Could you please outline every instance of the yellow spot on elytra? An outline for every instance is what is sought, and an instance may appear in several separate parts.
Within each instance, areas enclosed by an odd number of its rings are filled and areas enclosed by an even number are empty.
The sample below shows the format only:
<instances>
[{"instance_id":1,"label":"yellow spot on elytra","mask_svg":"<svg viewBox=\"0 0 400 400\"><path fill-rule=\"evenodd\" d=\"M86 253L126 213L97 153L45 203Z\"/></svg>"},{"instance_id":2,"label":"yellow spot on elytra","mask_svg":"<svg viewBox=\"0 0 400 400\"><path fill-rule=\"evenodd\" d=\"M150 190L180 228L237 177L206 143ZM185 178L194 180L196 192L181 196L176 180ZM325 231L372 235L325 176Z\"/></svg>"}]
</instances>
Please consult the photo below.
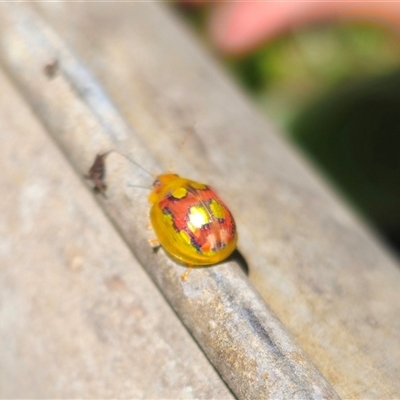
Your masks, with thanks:
<instances>
[{"instance_id":1,"label":"yellow spot on elytra","mask_svg":"<svg viewBox=\"0 0 400 400\"><path fill-rule=\"evenodd\" d=\"M183 230L179 232L179 233L183 239L187 244L191 244L191 239L189 235L186 231Z\"/></svg>"},{"instance_id":2,"label":"yellow spot on elytra","mask_svg":"<svg viewBox=\"0 0 400 400\"><path fill-rule=\"evenodd\" d=\"M164 212L162 217L164 221L165 222L170 225L173 225L173 218L171 214L167 213Z\"/></svg>"},{"instance_id":3,"label":"yellow spot on elytra","mask_svg":"<svg viewBox=\"0 0 400 400\"><path fill-rule=\"evenodd\" d=\"M207 185L200 183L192 181L191 180L190 185L191 187L195 189L204 190L208 188Z\"/></svg>"},{"instance_id":4,"label":"yellow spot on elytra","mask_svg":"<svg viewBox=\"0 0 400 400\"><path fill-rule=\"evenodd\" d=\"M184 198L187 194L187 189L183 187L179 187L175 189L171 192L171 194L174 198L179 199Z\"/></svg>"},{"instance_id":5,"label":"yellow spot on elytra","mask_svg":"<svg viewBox=\"0 0 400 400\"><path fill-rule=\"evenodd\" d=\"M210 205L209 206L212 213L216 218L221 219L225 217L225 210L223 206L217 201L214 198L210 203Z\"/></svg>"},{"instance_id":6,"label":"yellow spot on elytra","mask_svg":"<svg viewBox=\"0 0 400 400\"><path fill-rule=\"evenodd\" d=\"M206 209L202 206L193 206L190 208L188 225L193 232L192 228L193 226L193 229L199 229L210 222L210 218L209 214Z\"/></svg>"}]
</instances>

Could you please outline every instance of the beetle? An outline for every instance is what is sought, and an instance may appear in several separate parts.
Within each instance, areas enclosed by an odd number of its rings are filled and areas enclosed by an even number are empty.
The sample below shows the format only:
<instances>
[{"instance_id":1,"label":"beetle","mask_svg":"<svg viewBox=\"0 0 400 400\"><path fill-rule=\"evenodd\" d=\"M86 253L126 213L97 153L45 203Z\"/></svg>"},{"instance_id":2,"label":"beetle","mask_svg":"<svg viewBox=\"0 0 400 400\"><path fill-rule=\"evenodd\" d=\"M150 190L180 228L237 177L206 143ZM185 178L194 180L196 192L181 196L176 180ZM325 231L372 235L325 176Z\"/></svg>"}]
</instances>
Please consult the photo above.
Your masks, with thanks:
<instances>
[{"instance_id":1,"label":"beetle","mask_svg":"<svg viewBox=\"0 0 400 400\"><path fill-rule=\"evenodd\" d=\"M151 223L160 244L174 260L189 266L205 266L215 264L225 259L235 250L238 238L236 225L232 214L226 205L211 187L205 184L199 183L172 173L158 175L153 183L153 188L148 200L152 204L150 212Z\"/></svg>"},{"instance_id":2,"label":"beetle","mask_svg":"<svg viewBox=\"0 0 400 400\"><path fill-rule=\"evenodd\" d=\"M190 268L181 277L186 279L191 267L208 266L219 263L229 257L236 248L238 237L235 221L228 207L210 186L185 178L173 173L164 173L155 177L148 200L151 205L150 214L151 225L157 238L149 241L153 247L162 246L171 259ZM85 178L92 180L97 190L104 194L106 187L104 182L105 170L104 164L106 155L116 150L112 150L105 153L97 155L93 164ZM127 157L119 153L130 161Z\"/></svg>"}]
</instances>

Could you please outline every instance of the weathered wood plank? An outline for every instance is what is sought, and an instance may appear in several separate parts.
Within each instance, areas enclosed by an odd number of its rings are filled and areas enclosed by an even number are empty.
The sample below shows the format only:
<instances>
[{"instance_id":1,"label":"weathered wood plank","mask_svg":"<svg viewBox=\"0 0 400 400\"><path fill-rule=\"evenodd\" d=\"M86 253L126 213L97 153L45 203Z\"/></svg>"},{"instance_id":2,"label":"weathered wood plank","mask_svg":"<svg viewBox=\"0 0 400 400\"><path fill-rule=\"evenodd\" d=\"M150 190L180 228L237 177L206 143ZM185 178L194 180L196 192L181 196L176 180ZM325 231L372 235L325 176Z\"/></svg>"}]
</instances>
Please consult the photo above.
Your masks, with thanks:
<instances>
[{"instance_id":1,"label":"weathered wood plank","mask_svg":"<svg viewBox=\"0 0 400 400\"><path fill-rule=\"evenodd\" d=\"M36 16L25 16L23 10L13 15L13 8L4 5L1 17L1 61L42 121L81 174L86 171L96 153L114 147L129 152L133 158L152 171L158 168L155 158L167 167L185 131L195 123L196 134L177 159L177 172L212 183L229 203L239 223L240 237L239 248L250 267L250 279L337 391L345 398L366 397L393 397L400 392L398 381L400 352L399 332L400 274L397 266L365 229L321 183L300 158L282 142L257 114L252 107L202 53L173 18L155 4L79 4L71 6L61 3L54 5L43 4L39 8L54 30L41 23ZM99 199L143 264L237 396L247 398L335 397L334 393L261 299L234 263L193 271L187 284L180 281L181 268L172 263L161 253L153 255L146 244L150 234L145 231L147 208L144 193L127 187L127 183L144 182L145 176L116 156L111 156L108 176L108 200ZM59 71L52 80L43 74L41 69L55 59L59 61ZM90 68L110 95L112 103L83 66ZM64 45L64 38L84 63L80 64Z\"/></svg>"}]
</instances>

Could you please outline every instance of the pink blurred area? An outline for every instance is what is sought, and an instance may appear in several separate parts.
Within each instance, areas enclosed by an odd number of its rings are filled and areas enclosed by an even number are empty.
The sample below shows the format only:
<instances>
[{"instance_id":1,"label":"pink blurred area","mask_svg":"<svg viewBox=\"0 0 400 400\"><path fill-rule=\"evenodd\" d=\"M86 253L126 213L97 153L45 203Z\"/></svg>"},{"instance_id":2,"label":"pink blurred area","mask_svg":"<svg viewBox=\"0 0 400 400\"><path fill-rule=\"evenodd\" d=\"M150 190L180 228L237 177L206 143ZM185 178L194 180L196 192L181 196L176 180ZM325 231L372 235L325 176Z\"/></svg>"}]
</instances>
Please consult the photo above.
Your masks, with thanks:
<instances>
[{"instance_id":1,"label":"pink blurred area","mask_svg":"<svg viewBox=\"0 0 400 400\"><path fill-rule=\"evenodd\" d=\"M263 1L255 2L251 1L223 2L221 3L196 0L184 2L194 6L204 2L212 6L211 14L208 27L211 39L217 48L222 52L229 55L238 55L250 52L265 43L284 33L300 27L327 21L368 21L385 25L397 30L400 26L400 2L356 2L352 1L322 2L283 2Z\"/></svg>"}]
</instances>

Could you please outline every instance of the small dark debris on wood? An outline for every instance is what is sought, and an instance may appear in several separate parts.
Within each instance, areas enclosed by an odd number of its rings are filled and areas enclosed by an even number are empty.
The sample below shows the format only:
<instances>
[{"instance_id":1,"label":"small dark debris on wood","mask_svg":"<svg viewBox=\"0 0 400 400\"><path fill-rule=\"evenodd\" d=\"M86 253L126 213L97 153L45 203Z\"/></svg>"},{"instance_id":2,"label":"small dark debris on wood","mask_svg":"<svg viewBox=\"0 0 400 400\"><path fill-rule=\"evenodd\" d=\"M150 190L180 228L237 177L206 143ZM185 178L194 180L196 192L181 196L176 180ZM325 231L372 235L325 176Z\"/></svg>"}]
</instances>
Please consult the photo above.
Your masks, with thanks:
<instances>
[{"instance_id":1,"label":"small dark debris on wood","mask_svg":"<svg viewBox=\"0 0 400 400\"><path fill-rule=\"evenodd\" d=\"M105 196L105 192L107 188L104 181L105 175L105 158L111 151L101 154L97 154L95 159L91 167L86 175L84 175L84 178L90 180L94 183L94 190L99 193Z\"/></svg>"},{"instance_id":2,"label":"small dark debris on wood","mask_svg":"<svg viewBox=\"0 0 400 400\"><path fill-rule=\"evenodd\" d=\"M54 77L58 71L59 63L57 59L54 59L54 60L44 66L44 69L43 69L46 76L50 79L54 78Z\"/></svg>"}]
</instances>

